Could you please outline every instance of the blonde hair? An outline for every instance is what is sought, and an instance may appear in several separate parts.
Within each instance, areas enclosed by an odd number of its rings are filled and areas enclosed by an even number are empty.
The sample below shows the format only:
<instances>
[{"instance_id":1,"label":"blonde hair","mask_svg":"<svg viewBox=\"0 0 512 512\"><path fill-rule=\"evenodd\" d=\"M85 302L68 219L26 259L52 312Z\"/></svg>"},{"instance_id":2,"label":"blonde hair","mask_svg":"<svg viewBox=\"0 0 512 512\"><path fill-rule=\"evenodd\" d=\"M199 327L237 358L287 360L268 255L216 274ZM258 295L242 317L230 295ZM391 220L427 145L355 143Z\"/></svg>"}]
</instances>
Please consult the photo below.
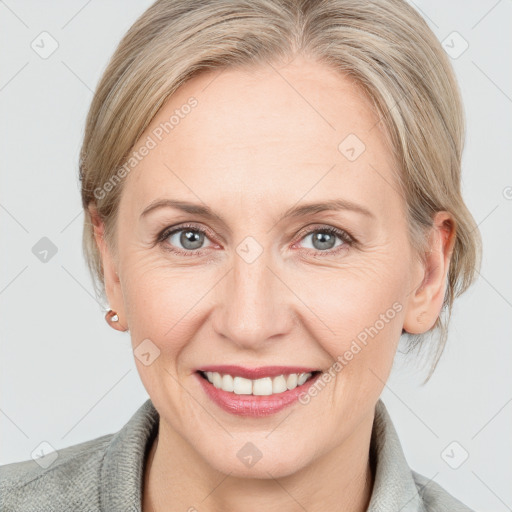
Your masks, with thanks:
<instances>
[{"instance_id":1,"label":"blonde hair","mask_svg":"<svg viewBox=\"0 0 512 512\"><path fill-rule=\"evenodd\" d=\"M158 0L148 8L123 37L100 80L88 114L80 160L81 193L84 210L83 248L97 294L105 299L103 269L88 208L92 204L105 225L105 238L114 253L116 216L123 183L122 179L103 193L129 155L130 151L169 96L190 78L205 70L247 66L283 61L301 54L331 67L352 78L364 93L382 123L389 148L397 163L397 183L407 205L411 242L422 259L426 248L426 236L436 212L443 210L452 213L456 226L456 237L448 274L443 311L430 331L440 333L427 381L433 373L446 343L448 323L454 299L466 290L474 280L481 261L481 241L478 229L462 198L461 187L461 159L465 135L465 120L459 88L450 62L441 45L422 17L403 0ZM410 349L419 346L425 335L409 335Z\"/></svg>"}]
</instances>

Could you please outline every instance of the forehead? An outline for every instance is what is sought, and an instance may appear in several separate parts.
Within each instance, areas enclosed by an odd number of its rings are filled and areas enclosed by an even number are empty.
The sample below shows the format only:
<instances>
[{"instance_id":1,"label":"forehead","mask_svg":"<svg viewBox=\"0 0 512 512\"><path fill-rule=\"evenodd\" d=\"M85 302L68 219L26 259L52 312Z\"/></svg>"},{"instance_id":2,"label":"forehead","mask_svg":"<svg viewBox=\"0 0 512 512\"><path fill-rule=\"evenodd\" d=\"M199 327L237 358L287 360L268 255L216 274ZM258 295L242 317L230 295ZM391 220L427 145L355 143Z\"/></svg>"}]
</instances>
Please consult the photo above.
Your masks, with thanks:
<instances>
[{"instance_id":1,"label":"forehead","mask_svg":"<svg viewBox=\"0 0 512 512\"><path fill-rule=\"evenodd\" d=\"M307 193L309 201L337 190L346 197L357 197L367 204L381 194L386 182L393 183L391 154L385 145L377 117L363 93L351 80L320 63L297 59L288 65L262 65L253 68L216 70L196 76L176 91L155 117L135 148L150 137L155 141L155 146L138 164L127 179L128 195L142 207L159 196L180 194L183 199L201 199L214 207L234 198L234 193L249 209L251 197L269 201L282 199L284 194L294 203ZM186 107L192 96L197 102L193 108Z\"/></svg>"}]
</instances>

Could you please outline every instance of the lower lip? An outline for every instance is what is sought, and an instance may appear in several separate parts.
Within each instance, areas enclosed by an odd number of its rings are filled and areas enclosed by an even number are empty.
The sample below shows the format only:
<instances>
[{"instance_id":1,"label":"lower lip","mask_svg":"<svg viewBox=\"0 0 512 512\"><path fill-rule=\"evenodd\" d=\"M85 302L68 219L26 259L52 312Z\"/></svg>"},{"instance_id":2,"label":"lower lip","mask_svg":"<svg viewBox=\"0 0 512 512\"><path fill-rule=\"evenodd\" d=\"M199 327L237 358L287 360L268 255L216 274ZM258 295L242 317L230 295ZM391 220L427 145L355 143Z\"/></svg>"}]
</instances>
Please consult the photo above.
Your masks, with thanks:
<instances>
[{"instance_id":1,"label":"lower lip","mask_svg":"<svg viewBox=\"0 0 512 512\"><path fill-rule=\"evenodd\" d=\"M287 391L273 395L240 395L217 388L198 373L195 373L201 385L208 396L219 406L224 410L235 415L257 417L268 416L278 412L298 401L301 394L305 393L321 374L319 373L311 378L302 385L298 386L292 390Z\"/></svg>"}]
</instances>

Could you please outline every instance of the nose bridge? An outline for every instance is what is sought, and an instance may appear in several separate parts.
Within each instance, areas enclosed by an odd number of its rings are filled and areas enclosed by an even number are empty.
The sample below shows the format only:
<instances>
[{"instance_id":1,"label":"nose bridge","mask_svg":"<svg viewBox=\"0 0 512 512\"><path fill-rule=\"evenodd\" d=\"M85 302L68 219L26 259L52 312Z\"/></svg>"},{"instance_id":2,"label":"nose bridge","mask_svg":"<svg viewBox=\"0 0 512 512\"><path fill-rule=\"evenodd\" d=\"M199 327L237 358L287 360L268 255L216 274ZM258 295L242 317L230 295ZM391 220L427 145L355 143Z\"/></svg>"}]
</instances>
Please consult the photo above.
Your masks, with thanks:
<instances>
[{"instance_id":1,"label":"nose bridge","mask_svg":"<svg viewBox=\"0 0 512 512\"><path fill-rule=\"evenodd\" d=\"M271 266L269 252L257 247L254 240L244 240L238 247L233 257L232 270L227 277L218 297L218 314L215 327L218 333L223 335L238 345L247 348L255 348L264 343L271 337L287 332L291 324L291 316L284 304L285 296L285 288L267 266Z\"/></svg>"}]
</instances>

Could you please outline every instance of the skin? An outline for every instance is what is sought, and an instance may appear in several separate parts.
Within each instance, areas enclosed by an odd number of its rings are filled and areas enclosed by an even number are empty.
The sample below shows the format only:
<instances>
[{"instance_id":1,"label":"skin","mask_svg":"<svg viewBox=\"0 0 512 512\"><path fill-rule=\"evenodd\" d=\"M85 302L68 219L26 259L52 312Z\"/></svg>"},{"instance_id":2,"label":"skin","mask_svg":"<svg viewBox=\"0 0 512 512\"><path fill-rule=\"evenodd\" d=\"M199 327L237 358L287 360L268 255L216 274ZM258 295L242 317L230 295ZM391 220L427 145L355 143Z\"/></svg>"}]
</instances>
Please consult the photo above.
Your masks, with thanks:
<instances>
[{"instance_id":1,"label":"skin","mask_svg":"<svg viewBox=\"0 0 512 512\"><path fill-rule=\"evenodd\" d=\"M161 353L148 367L135 359L142 382L160 415L159 435L151 450L144 478L143 511L196 510L203 512L253 510L366 511L375 479L368 460L375 405L390 373L402 328L413 334L430 330L441 310L454 236L454 224L447 212L438 212L429 238L430 248L425 265L416 256L408 238L404 200L395 187L395 166L367 100L350 80L324 65L299 57L287 64L200 74L183 85L166 103L134 148L139 148L149 133L194 95L199 104L125 177L116 230L117 256L104 241L102 223L91 207L110 307L119 314L118 330L130 330L133 348L149 338ZM304 365L327 371L364 328L372 325L397 302L402 308L306 406L299 403L265 418L238 417L222 410L205 395L194 374L196 367L208 364L238 364L243 366ZM186 221L209 231L202 245L203 255L185 256L166 251L164 247L193 252L180 242L180 232L156 244L157 233ZM276 221L289 207L338 198L350 200L370 210L372 218L351 210L322 212ZM169 208L158 209L141 218L142 211L154 200L168 198L206 204L227 223ZM358 242L351 246L335 235L335 248L314 245L312 234L327 226L348 231ZM357 134L367 148L355 161L349 161L337 148L349 133ZM246 236L254 237L264 250L250 265L235 251ZM236 453L249 441L262 452L262 458L250 468L241 463Z\"/></svg>"}]
</instances>

